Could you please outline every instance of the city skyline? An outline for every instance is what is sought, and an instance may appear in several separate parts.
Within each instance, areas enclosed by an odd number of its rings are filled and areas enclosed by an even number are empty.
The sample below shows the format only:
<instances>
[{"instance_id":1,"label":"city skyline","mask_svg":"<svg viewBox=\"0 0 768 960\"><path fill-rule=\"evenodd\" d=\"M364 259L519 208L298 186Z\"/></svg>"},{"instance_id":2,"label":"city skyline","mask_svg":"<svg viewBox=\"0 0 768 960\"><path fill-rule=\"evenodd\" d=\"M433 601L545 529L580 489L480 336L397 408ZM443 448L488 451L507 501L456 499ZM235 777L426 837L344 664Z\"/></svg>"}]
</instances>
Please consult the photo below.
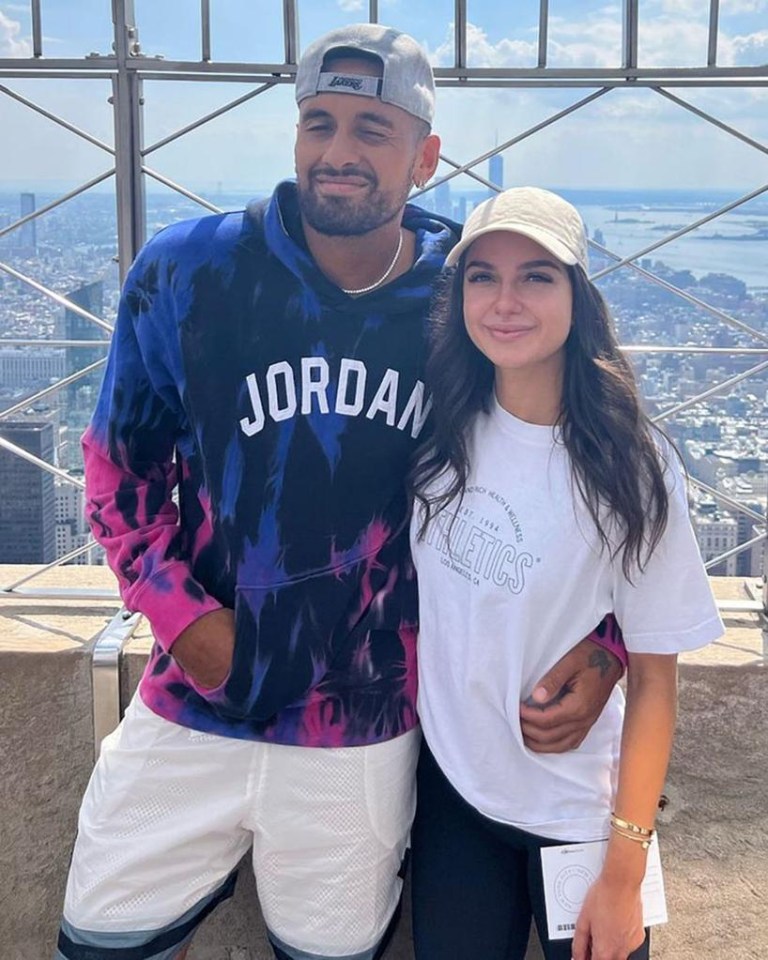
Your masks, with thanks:
<instances>
[{"instance_id":1,"label":"city skyline","mask_svg":"<svg viewBox=\"0 0 768 960\"><path fill-rule=\"evenodd\" d=\"M546 186L677 186L741 188L765 182L765 156L646 88L613 90L564 121L542 131L505 153L508 183L534 182ZM292 134L295 117L292 86L283 84L152 155L151 163L164 175L191 183L224 183L227 189L265 190L292 171ZM468 90L440 89L436 122L447 155L464 162L507 139L581 98L586 90ZM100 173L109 162L105 154L6 97L0 97L0 121L13 148L0 163L0 180L18 187L48 181L66 185ZM621 4L563 0L549 20L549 67L617 67L621 52ZM638 57L640 65L662 67L703 67L707 61L708 5L698 0L645 0L638 26ZM492 0L473 0L467 31L468 66L529 67L536 65L538 0L525 0L516 6L514 23ZM211 2L212 54L217 60L280 63L284 57L280 3ZM146 141L150 143L253 88L246 83L147 81L144 88ZM42 3L44 48L47 56L76 57L109 52L112 39L108 0L49 0ZM14 78L8 86L111 144L113 136L108 81L63 82ZM199 5L188 0L166 0L162 5L136 0L136 16L143 53L171 59L200 59ZM768 0L731 0L720 4L719 65L758 66L768 64ZM435 67L451 65L453 56L453 0L406 4L398 0L380 0L380 20L410 32L424 44ZM768 88L678 90L680 95L758 141L768 140ZM360 0L305 0L299 3L299 37L302 45L329 28L366 17L367 5ZM29 56L31 25L27 3L0 1L0 57Z\"/></svg>"},{"instance_id":2,"label":"city skyline","mask_svg":"<svg viewBox=\"0 0 768 960\"><path fill-rule=\"evenodd\" d=\"M674 102L674 98L715 117L757 143L768 141L768 87L764 85L675 88L671 97L643 85L620 84L549 126L548 119L593 95L599 87L439 89L436 126L445 146L436 178L516 137L518 141L475 171L499 187L529 182L559 190L582 207L592 238L622 259L751 192L754 200L643 257L640 264L659 278L659 286L626 268L599 281L618 316L623 342L668 350L679 344L711 347L711 355L632 354L649 408L656 416L732 377L735 387L675 417L669 425L694 475L741 503L764 505L768 478L768 443L760 427L768 417L768 382L765 371L738 382L757 357L713 351L762 346L768 333L768 281L764 268L768 237L767 155ZM284 83L159 150L151 145L255 88L248 82L144 80L144 142L148 167L224 208L241 207L244 197L264 195L276 181L293 174L292 142L296 113L292 85ZM111 323L117 300L115 181L111 180L0 239L0 259ZM0 161L0 228L111 167L110 153L83 141L8 95L0 95L0 121L8 147ZM101 338L104 330L1 273L0 362L6 406L102 355L99 347L48 347L45 340ZM548 68L619 68L622 54L622 3L561 0L548 6ZM702 0L641 0L638 27L638 65L658 68L707 67L710 5ZM467 66L535 68L538 55L539 0L517 0L512 21L508 7L492 0L472 0L467 5ZM280 0L210 0L212 60L281 65L284 55ZM111 146L114 138L108 79L55 80L10 76L3 85ZM43 58L90 58L108 55L113 38L110 0L42 0ZM199 0L134 0L142 55L195 63L200 56ZM722 0L719 6L718 66L763 67L768 61L768 0ZM453 65L455 0L379 0L379 19L417 37L437 68ZM92 408L96 390L94 377L52 394L31 413L55 415L58 465L78 470L77 437ZM746 541L752 530L743 512L736 523L716 500L699 495L695 508L702 551L707 557ZM299 48L331 27L365 18L369 7L363 0L299 0ZM0 58L32 56L30 4L0 0ZM423 205L462 220L489 188L463 174L422 197ZM205 213L198 205L146 177L148 236L171 221ZM58 498L57 552L79 544L78 507ZM35 337L39 347L4 346L2 340ZM690 303L664 290L664 282L684 290ZM597 252L592 264L597 271L613 262ZM732 327L716 320L716 310L735 318ZM698 298L714 307L715 315L692 305Z\"/></svg>"},{"instance_id":3,"label":"city skyline","mask_svg":"<svg viewBox=\"0 0 768 960\"><path fill-rule=\"evenodd\" d=\"M743 374L761 358L737 352L740 347L761 346L756 340L626 268L599 281L616 317L622 342L652 349L631 355L649 412L657 416L719 383ZM696 533L705 560L715 558L756 537L754 511L763 512L768 485L768 441L761 426L768 418L768 374L761 372L665 423L684 455L690 473L754 513L729 511L710 495L697 491L693 511ZM61 208L41 219L36 252L32 256L18 230L1 239L2 259L14 258L46 285L68 296L71 301L111 322L117 298L117 271L103 275L114 248L114 206L110 197L87 195L76 200L74 217ZM46 340L99 340L104 332L76 314L30 292L21 282L0 278L4 290L0 306L0 389L6 408L103 355L96 346L50 348ZM640 263L663 281L768 334L768 287L748 289L747 284L721 265L757 257L764 243L745 243L723 237L701 245L689 239L677 267L670 262L673 251L665 247ZM641 195L581 190L581 198L608 204L583 206L591 236L619 250L628 243L643 245L635 236L654 237L655 224L695 214L686 204L702 204L697 192L645 196L655 203L640 203ZM56 465L80 472L79 438L96 400L96 377L80 380L32 405L28 416L15 416L31 423L49 417L56 425ZM60 556L88 541L75 496L64 498L66 485L56 481L56 551ZM424 204L454 218L485 197L485 188L460 193L447 184L421 199ZM201 212L183 197L149 195L147 204L150 229ZM713 573L749 575L759 569L759 549L754 547L718 563ZM768 197L756 213L726 222L733 230L768 229ZM21 206L21 196L0 194L0 224ZM28 347L3 346L3 340L35 335L39 343ZM595 250L591 267L596 273L611 263ZM653 353L653 348L669 349L682 344L694 353ZM497 162L482 169L492 181L502 173ZM700 267L704 257L712 257L717 268L708 272ZM715 353L697 352L699 347L712 347ZM49 495L47 513L54 509Z\"/></svg>"}]
</instances>

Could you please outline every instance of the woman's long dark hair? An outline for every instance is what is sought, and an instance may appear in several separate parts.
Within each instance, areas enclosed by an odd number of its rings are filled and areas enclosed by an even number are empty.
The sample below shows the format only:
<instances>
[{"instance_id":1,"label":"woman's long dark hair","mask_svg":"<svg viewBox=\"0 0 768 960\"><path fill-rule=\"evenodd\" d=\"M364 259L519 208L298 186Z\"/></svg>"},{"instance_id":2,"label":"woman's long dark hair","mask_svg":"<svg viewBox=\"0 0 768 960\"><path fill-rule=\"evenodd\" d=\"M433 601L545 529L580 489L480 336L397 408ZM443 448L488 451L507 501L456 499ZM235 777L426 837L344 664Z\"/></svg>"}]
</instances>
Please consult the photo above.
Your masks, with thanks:
<instances>
[{"instance_id":1,"label":"woman's long dark hair","mask_svg":"<svg viewBox=\"0 0 768 960\"><path fill-rule=\"evenodd\" d=\"M618 346L610 313L601 295L579 267L567 267L573 294L573 322L565 346L565 363L561 410L557 423L572 464L575 485L589 511L603 545L611 550L606 529L607 513L618 525L621 540L613 548L617 556L621 552L623 573L629 580L634 564L641 571L664 531L669 508L662 460L653 435L660 433L642 410L633 371ZM425 507L418 537L423 537L431 518L464 494L469 471L467 440L470 425L479 412L490 410L494 384L494 366L474 345L466 332L463 316L463 279L465 260L463 255L452 274L447 274L437 295L432 315L432 348L427 367L427 380L433 396L433 432L418 451L410 479L412 494ZM440 477L439 492L427 494L427 487Z\"/></svg>"}]
</instances>

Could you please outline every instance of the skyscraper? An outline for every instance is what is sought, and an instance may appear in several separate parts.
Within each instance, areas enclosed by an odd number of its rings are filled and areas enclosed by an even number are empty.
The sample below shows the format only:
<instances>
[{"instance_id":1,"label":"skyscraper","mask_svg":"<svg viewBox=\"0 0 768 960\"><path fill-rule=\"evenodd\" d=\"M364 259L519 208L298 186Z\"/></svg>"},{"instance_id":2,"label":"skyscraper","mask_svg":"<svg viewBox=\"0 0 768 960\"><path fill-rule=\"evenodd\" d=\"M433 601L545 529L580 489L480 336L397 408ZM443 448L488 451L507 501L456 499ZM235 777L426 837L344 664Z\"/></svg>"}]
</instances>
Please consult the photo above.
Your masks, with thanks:
<instances>
[{"instance_id":1,"label":"skyscraper","mask_svg":"<svg viewBox=\"0 0 768 960\"><path fill-rule=\"evenodd\" d=\"M495 154L489 158L489 181L495 185L501 190L504 186L504 162L502 154ZM489 189L489 197L495 195L495 191Z\"/></svg>"},{"instance_id":2,"label":"skyscraper","mask_svg":"<svg viewBox=\"0 0 768 960\"><path fill-rule=\"evenodd\" d=\"M0 553L0 563L48 563L54 560L56 555L55 525L56 511L54 476L6 449L0 448ZM52 422L44 420L31 421L0 421L0 436L50 464L54 462L54 428Z\"/></svg>"},{"instance_id":3,"label":"skyscraper","mask_svg":"<svg viewBox=\"0 0 768 960\"><path fill-rule=\"evenodd\" d=\"M107 340L108 336L106 331L71 309L66 308L64 318L65 336L67 340ZM68 299L97 317L101 317L103 310L103 282L99 280L75 289L67 295ZM66 347L66 374L69 375L106 356L105 350L98 347ZM73 386L82 386L87 381L78 381ZM99 373L96 377L97 384L100 378ZM85 378L89 383L91 378Z\"/></svg>"},{"instance_id":4,"label":"skyscraper","mask_svg":"<svg viewBox=\"0 0 768 960\"><path fill-rule=\"evenodd\" d=\"M20 251L27 256L32 256L36 254L37 250L37 241L36 230L37 222L33 219L18 229L18 242ZM22 218L32 213L36 210L36 199L34 193L25 192L20 194L20 215Z\"/></svg>"},{"instance_id":5,"label":"skyscraper","mask_svg":"<svg viewBox=\"0 0 768 960\"><path fill-rule=\"evenodd\" d=\"M82 454L77 439L87 424L93 411L104 368L100 368L86 376L78 378L59 393L63 421L67 427L59 436L58 458L61 466L69 470L79 470L82 466ZM66 308L64 312L64 332L66 339L77 341L108 340L108 332L71 309ZM99 318L103 312L103 282L99 280L82 286L68 293L68 299ZM69 376L105 357L107 353L105 348L89 346L65 348L65 375Z\"/></svg>"},{"instance_id":6,"label":"skyscraper","mask_svg":"<svg viewBox=\"0 0 768 960\"><path fill-rule=\"evenodd\" d=\"M446 181L441 183L434 189L435 201L435 211L443 216L452 217L453 213L450 182Z\"/></svg>"}]
</instances>

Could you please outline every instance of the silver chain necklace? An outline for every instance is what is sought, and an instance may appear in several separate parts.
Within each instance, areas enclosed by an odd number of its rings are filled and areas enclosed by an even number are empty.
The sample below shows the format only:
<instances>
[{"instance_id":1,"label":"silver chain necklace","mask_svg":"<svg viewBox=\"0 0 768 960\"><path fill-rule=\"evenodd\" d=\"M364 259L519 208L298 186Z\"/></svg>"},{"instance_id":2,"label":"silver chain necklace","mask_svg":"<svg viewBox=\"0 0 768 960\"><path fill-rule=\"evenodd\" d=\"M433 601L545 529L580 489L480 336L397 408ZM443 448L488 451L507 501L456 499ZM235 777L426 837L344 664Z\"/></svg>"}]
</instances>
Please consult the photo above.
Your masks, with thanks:
<instances>
[{"instance_id":1,"label":"silver chain necklace","mask_svg":"<svg viewBox=\"0 0 768 960\"><path fill-rule=\"evenodd\" d=\"M353 296L363 295L375 289L385 282L393 271L402 251L403 241L403 231L401 227L399 234L398 244L393 259L382 276L378 280L371 284L362 288L356 289L351 289L341 288L345 294Z\"/></svg>"}]
</instances>

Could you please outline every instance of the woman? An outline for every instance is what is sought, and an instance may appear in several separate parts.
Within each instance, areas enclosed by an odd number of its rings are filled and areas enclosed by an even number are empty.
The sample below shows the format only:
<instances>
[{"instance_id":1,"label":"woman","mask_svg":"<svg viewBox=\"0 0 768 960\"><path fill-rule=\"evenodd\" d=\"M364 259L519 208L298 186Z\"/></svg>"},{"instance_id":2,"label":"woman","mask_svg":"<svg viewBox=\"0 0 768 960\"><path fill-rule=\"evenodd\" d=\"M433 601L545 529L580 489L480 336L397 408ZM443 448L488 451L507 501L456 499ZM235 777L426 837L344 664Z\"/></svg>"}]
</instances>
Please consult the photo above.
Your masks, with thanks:
<instances>
[{"instance_id":1,"label":"woman","mask_svg":"<svg viewBox=\"0 0 768 960\"><path fill-rule=\"evenodd\" d=\"M689 523L684 481L674 452L642 411L631 369L620 352L606 305L588 278L585 228L576 210L559 196L537 188L516 188L482 204L473 212L447 263L454 270L435 324L430 372L436 423L415 469L412 544L420 592L419 711L426 741L419 771L419 807L413 833L414 938L417 960L515 960L524 956L533 914L547 960L640 960L649 956L639 890L671 748L676 704L676 654L715 640L723 631ZM610 611L616 612L629 655L625 717L623 694L617 689L594 727L576 750L565 754L535 754L525 749L518 721L519 702L529 697L534 680ZM587 893L572 940L548 940L541 876L540 847L609 838L603 869Z\"/></svg>"}]
</instances>

